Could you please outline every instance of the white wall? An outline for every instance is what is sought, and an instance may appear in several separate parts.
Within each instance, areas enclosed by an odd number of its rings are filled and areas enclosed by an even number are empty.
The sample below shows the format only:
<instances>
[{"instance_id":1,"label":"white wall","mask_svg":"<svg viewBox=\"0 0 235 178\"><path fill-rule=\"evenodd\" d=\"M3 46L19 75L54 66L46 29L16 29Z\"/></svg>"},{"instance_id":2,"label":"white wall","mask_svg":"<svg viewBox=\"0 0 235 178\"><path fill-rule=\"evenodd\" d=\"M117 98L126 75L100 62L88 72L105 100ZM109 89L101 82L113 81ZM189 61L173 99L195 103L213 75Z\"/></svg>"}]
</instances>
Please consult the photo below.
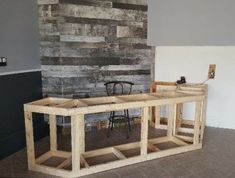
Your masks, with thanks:
<instances>
[{"instance_id":1,"label":"white wall","mask_svg":"<svg viewBox=\"0 0 235 178\"><path fill-rule=\"evenodd\" d=\"M187 82L195 82L200 83L207 79L208 68L209 64L216 64L217 66L215 79L207 82L209 87L208 100L207 121L207 125L209 126L225 128L230 128L235 129L235 46L229 47L211 47L207 46L195 47L191 46L179 47L156 47L156 61L155 80L170 81L174 81L178 80L180 76L186 76Z\"/></svg>"}]
</instances>

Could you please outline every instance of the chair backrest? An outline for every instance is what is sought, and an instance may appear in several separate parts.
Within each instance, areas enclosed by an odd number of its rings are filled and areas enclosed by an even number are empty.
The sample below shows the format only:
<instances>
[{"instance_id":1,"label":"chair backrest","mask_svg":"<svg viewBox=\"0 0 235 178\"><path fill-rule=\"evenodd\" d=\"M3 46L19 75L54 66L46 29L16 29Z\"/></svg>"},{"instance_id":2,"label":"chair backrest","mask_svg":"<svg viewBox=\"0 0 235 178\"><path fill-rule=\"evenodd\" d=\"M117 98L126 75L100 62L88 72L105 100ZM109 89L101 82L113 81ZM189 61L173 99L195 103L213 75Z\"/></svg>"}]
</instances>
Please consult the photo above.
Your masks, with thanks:
<instances>
[{"instance_id":1,"label":"chair backrest","mask_svg":"<svg viewBox=\"0 0 235 178\"><path fill-rule=\"evenodd\" d=\"M106 91L108 96L121 95L127 95L131 94L132 90L132 85L133 87L134 83L126 81L109 81L104 84L106 88Z\"/></svg>"}]
</instances>

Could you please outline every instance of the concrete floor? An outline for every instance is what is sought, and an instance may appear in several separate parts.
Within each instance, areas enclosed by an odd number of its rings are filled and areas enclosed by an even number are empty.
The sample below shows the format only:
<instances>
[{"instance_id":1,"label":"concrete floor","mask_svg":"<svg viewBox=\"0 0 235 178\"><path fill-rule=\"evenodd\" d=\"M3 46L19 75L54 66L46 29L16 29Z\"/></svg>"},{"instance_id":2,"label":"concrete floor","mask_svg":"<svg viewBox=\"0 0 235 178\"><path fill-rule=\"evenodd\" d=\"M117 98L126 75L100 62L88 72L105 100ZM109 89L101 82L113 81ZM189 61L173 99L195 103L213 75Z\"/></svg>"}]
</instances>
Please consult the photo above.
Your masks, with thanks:
<instances>
[{"instance_id":1,"label":"concrete floor","mask_svg":"<svg viewBox=\"0 0 235 178\"><path fill-rule=\"evenodd\" d=\"M84 177L85 178L133 178L139 178L137 177L150 178L235 178L235 130L230 130L214 128L206 128L204 143L203 149L186 153L154 160L133 165ZM27 170L27 163L26 150L24 149L0 161L0 177L36 178L56 178L56 177ZM113 135L111 135L111 139L107 139L105 132L86 135L86 151L94 148L98 148L102 145L106 145L106 146L114 144L115 140L122 142L127 142L124 135L118 131L114 131ZM44 138L37 143L36 148L37 155L49 148L48 138ZM69 149L69 146L63 146L68 144L69 137L61 139L59 147ZM131 134L131 141L138 140L138 133L137 135L138 128L135 128ZM115 133L120 135L115 138ZM96 139L96 143L92 141Z\"/></svg>"}]
</instances>

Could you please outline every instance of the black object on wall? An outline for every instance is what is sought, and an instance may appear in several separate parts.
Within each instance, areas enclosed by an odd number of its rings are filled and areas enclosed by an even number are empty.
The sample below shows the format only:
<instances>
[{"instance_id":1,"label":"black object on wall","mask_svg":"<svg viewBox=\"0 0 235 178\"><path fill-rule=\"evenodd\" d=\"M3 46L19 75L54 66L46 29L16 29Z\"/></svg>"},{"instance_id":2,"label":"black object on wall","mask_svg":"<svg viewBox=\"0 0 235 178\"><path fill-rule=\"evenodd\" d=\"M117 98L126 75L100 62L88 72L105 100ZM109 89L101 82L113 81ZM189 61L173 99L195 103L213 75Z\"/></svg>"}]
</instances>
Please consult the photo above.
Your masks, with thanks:
<instances>
[{"instance_id":1,"label":"black object on wall","mask_svg":"<svg viewBox=\"0 0 235 178\"><path fill-rule=\"evenodd\" d=\"M42 98L42 91L41 72L31 72L27 73L8 75L0 76L0 146L0 159L1 159L25 147L25 134L24 117L23 104L35 100ZM42 118L34 119L34 134L35 140L37 140L47 135L48 135L48 126ZM38 115L36 117L43 117Z\"/></svg>"}]
</instances>

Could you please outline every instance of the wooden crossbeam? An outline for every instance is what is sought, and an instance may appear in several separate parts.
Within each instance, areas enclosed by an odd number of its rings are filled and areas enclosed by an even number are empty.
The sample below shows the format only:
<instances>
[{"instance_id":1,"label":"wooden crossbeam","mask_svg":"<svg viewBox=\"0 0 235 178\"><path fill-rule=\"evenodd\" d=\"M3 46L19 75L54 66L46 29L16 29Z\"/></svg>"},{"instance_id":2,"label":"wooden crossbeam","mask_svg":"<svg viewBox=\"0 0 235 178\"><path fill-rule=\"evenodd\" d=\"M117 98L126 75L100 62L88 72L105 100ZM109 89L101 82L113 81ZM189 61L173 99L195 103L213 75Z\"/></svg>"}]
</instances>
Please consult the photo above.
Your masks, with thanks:
<instances>
[{"instance_id":1,"label":"wooden crossbeam","mask_svg":"<svg viewBox=\"0 0 235 178\"><path fill-rule=\"evenodd\" d=\"M66 168L72 164L72 157L71 156L68 158L56 167L59 169Z\"/></svg>"},{"instance_id":2,"label":"wooden crossbeam","mask_svg":"<svg viewBox=\"0 0 235 178\"><path fill-rule=\"evenodd\" d=\"M54 155L51 153L53 152L49 151L47 152L36 159L36 163L39 164L41 164L47 160Z\"/></svg>"},{"instance_id":3,"label":"wooden crossbeam","mask_svg":"<svg viewBox=\"0 0 235 178\"><path fill-rule=\"evenodd\" d=\"M116 154L114 155L120 159L120 160L125 159L126 159L126 156L121 153L117 148L113 147L113 154Z\"/></svg>"},{"instance_id":4,"label":"wooden crossbeam","mask_svg":"<svg viewBox=\"0 0 235 178\"><path fill-rule=\"evenodd\" d=\"M189 145L189 144L180 139L176 138L177 137L172 137L172 141L176 144L180 146L184 146Z\"/></svg>"},{"instance_id":5,"label":"wooden crossbeam","mask_svg":"<svg viewBox=\"0 0 235 178\"><path fill-rule=\"evenodd\" d=\"M57 150L56 152L53 152L53 156L64 158L68 158L72 155L71 152L69 152Z\"/></svg>"},{"instance_id":6,"label":"wooden crossbeam","mask_svg":"<svg viewBox=\"0 0 235 178\"><path fill-rule=\"evenodd\" d=\"M90 167L86 160L85 159L83 155L80 156L81 165L87 168L89 168Z\"/></svg>"},{"instance_id":7,"label":"wooden crossbeam","mask_svg":"<svg viewBox=\"0 0 235 178\"><path fill-rule=\"evenodd\" d=\"M176 137L183 140L187 142L191 142L192 143L193 142L193 138L189 136L177 135L174 136Z\"/></svg>"},{"instance_id":8,"label":"wooden crossbeam","mask_svg":"<svg viewBox=\"0 0 235 178\"><path fill-rule=\"evenodd\" d=\"M160 149L158 148L150 142L148 142L148 149L153 152L160 151Z\"/></svg>"},{"instance_id":9,"label":"wooden crossbeam","mask_svg":"<svg viewBox=\"0 0 235 178\"><path fill-rule=\"evenodd\" d=\"M84 158L95 157L95 156L99 156L111 153L113 152L113 147L109 147L107 148L99 149L90 151L83 153Z\"/></svg>"}]
</instances>

